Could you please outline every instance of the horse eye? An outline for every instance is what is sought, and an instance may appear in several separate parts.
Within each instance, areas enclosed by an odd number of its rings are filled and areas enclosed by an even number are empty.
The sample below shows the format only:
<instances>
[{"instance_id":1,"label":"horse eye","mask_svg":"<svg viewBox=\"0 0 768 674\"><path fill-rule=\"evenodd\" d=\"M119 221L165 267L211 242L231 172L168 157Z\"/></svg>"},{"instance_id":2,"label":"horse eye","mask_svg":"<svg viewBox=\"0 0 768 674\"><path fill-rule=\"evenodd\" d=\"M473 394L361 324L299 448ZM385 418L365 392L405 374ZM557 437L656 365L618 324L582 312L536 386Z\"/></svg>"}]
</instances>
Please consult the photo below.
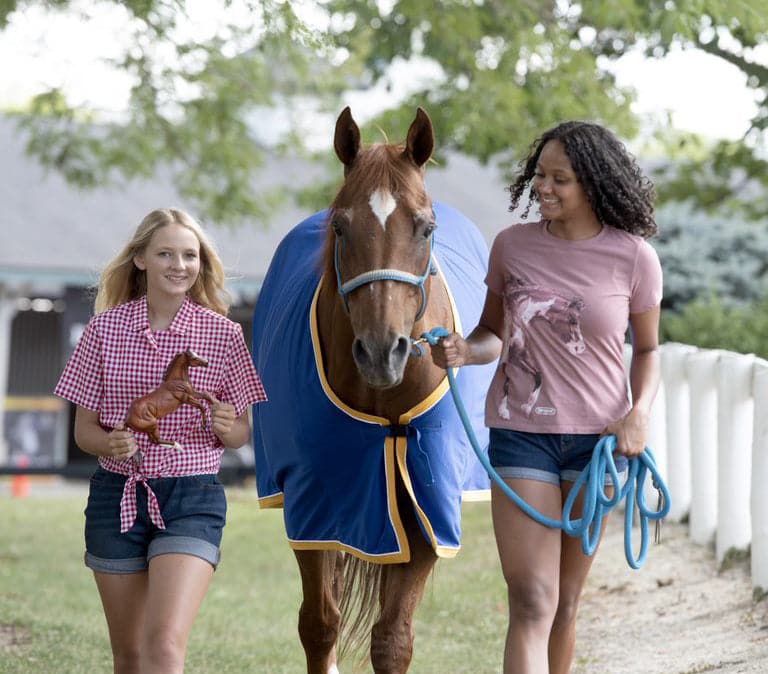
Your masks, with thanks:
<instances>
[{"instance_id":1,"label":"horse eye","mask_svg":"<svg viewBox=\"0 0 768 674\"><path fill-rule=\"evenodd\" d=\"M338 237L342 236L342 229L341 225L338 220L335 219L331 221L331 226L336 236Z\"/></svg>"},{"instance_id":2,"label":"horse eye","mask_svg":"<svg viewBox=\"0 0 768 674\"><path fill-rule=\"evenodd\" d=\"M437 226L433 223L429 223L424 229L423 234L424 238L429 238L435 230Z\"/></svg>"}]
</instances>

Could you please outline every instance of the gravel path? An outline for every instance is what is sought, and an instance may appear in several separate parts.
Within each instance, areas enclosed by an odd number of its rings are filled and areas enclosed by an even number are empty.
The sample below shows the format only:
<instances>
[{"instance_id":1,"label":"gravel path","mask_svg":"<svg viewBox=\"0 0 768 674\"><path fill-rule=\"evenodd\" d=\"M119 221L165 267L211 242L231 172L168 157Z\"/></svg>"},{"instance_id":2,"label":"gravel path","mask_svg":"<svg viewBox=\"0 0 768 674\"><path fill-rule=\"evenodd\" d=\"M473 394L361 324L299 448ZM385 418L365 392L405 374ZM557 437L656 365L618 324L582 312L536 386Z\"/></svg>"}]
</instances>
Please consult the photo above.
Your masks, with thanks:
<instances>
[{"instance_id":1,"label":"gravel path","mask_svg":"<svg viewBox=\"0 0 768 674\"><path fill-rule=\"evenodd\" d=\"M695 545L688 540L685 524L665 524L662 533L662 544L650 546L646 563L640 571L633 571L624 561L623 516L612 517L585 589L578 622L577 652L573 674L697 674L707 672L768 674L768 598L754 603L747 559L735 562L726 570L718 572L712 547Z\"/></svg>"}]
</instances>

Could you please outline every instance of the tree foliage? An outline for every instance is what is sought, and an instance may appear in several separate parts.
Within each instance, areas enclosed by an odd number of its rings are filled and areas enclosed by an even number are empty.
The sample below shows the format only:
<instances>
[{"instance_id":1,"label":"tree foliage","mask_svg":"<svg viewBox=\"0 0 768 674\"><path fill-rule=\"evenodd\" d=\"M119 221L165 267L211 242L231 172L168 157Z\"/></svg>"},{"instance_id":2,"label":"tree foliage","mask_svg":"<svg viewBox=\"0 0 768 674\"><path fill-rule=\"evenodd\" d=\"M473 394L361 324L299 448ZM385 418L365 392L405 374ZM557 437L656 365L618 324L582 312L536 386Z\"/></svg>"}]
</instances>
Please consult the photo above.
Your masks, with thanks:
<instances>
[{"instance_id":1,"label":"tree foliage","mask_svg":"<svg viewBox=\"0 0 768 674\"><path fill-rule=\"evenodd\" d=\"M662 307L677 312L692 301L705 301L716 296L720 304L730 308L743 307L768 296L768 220L750 221L736 214L723 211L709 214L694 208L690 201L667 204L657 214L660 232L658 239L652 242L659 255L664 273L664 296Z\"/></svg>"},{"instance_id":2,"label":"tree foliage","mask_svg":"<svg viewBox=\"0 0 768 674\"><path fill-rule=\"evenodd\" d=\"M53 90L36 97L24 119L31 153L78 185L89 186L122 176L150 176L162 165L171 169L182 192L197 199L201 212L221 222L265 216L271 202L253 189L254 172L265 162L265 148L254 131L266 120L265 109L281 107L291 123L296 111L313 107L336 115L345 102L345 92L390 84L392 63L407 61L433 64L434 77L420 77L414 66L405 100L393 97L387 110L368 124L390 129L405 129L417 104L429 109L443 150L455 149L485 161L494 159L510 172L539 132L563 118L587 118L602 122L629 139L638 129L630 107L633 91L620 88L604 64L638 45L657 57L678 44L707 51L736 65L749 77L748 85L760 93L760 109L747 136L739 142L721 143L705 156L689 161L660 185L663 196L696 195L704 205L719 204L739 186L734 180L768 181L768 172L759 151L768 120L768 69L753 58L752 49L768 40L768 12L759 9L760 0L489 0L315 0L319 21L310 28L296 15L293 3L276 0L217 0L223 11L238 3L248 7L248 19L201 41L185 38L181 30L187 6L185 0L103 0L124 8L133 43L117 66L132 75L135 82L125 117L105 121L90 110L72 107L62 91ZM13 11L35 3L71 12L69 0L0 2L0 28ZM751 215L768 213L766 200L749 200ZM302 130L298 123L285 141L298 142Z\"/></svg>"},{"instance_id":3,"label":"tree foliage","mask_svg":"<svg viewBox=\"0 0 768 674\"><path fill-rule=\"evenodd\" d=\"M657 178L658 192L662 200L695 198L699 206L711 211L727 208L741 211L746 217L759 219L768 216L768 62L765 56L768 45L768 14L764 0L632 0L633 10L627 13L628 20L619 22L614 18L613 25L598 33L593 49L606 56L620 55L627 44L642 45L649 56L663 56L676 46L699 49L735 66L745 77L746 85L754 92L757 108L746 133L739 140L719 140L709 145L704 152L690 152L691 147L701 146L701 140L690 134L675 133L668 136L668 152L676 157L675 163L660 171ZM621 1L606 2L584 1L584 18L600 23L599 16L628 3ZM701 85L706 87L706 73L691 73L692 77L700 77Z\"/></svg>"},{"instance_id":4,"label":"tree foliage","mask_svg":"<svg viewBox=\"0 0 768 674\"><path fill-rule=\"evenodd\" d=\"M722 349L742 353L753 353L763 358L768 358L768 296L744 306L729 305L714 295L701 298L687 305L678 313L667 311L662 313L661 328L662 340L690 344L703 348Z\"/></svg>"},{"instance_id":5,"label":"tree foliage","mask_svg":"<svg viewBox=\"0 0 768 674\"><path fill-rule=\"evenodd\" d=\"M323 52L322 40L296 17L289 3L270 0L248 3L249 21L239 25L230 23L204 42L184 35L186 3L181 0L132 0L113 4L124 11L129 46L114 66L130 75L134 81L126 114L111 119L88 107L71 105L62 90L52 89L36 96L20 119L29 139L27 149L46 166L60 171L71 184L87 188L135 177L150 178L160 169L172 172L179 192L200 204L200 213L220 222L237 222L245 217L264 219L280 197L277 192L267 193L253 189L253 174L265 164L266 156L261 125L265 112L300 94L310 96L317 92L318 78L332 82L335 75L319 61L306 55ZM23 3L7 2L0 6L0 24L7 22L10 12ZM69 1L57 0L40 3L60 11L73 11ZM89 5L77 7L88 21ZM222 11L233 3L221 2Z\"/></svg>"}]
</instances>

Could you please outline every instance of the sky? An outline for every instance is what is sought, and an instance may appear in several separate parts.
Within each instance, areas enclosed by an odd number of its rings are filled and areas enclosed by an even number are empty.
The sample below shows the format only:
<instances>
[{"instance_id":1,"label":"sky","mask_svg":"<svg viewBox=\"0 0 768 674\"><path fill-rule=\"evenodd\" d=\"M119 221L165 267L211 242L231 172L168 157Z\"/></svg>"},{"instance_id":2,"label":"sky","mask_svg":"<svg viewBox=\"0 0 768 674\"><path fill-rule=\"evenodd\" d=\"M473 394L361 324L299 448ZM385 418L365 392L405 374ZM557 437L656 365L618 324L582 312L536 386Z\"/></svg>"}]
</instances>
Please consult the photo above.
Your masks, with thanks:
<instances>
[{"instance_id":1,"label":"sky","mask_svg":"<svg viewBox=\"0 0 768 674\"><path fill-rule=\"evenodd\" d=\"M47 13L38 7L15 13L8 29L0 34L0 64L15 64L11 68L3 67L0 77L0 107L23 106L33 95L49 86L59 86L65 90L71 102L86 102L107 113L116 113L124 108L131 82L127 76L113 69L106 60L118 56L126 37L127 12L110 5L97 3L94 19L84 23L73 13ZM737 138L744 134L756 109L754 94L746 87L745 77L738 68L722 60L699 51L677 49L662 59L649 59L638 53L630 53L610 65L620 85L634 87L638 93L634 109L650 125L670 117L675 128L695 132L713 138ZM398 91L398 82L412 81L414 69L427 77L431 75L429 66L401 62L394 64L390 75L396 87L387 94L389 101ZM351 97L356 116L361 121L375 112L383 95L375 90ZM194 29L203 32L216 29L202 14ZM768 48L761 55L761 61L768 66ZM204 0L192 0L203 13ZM411 78L399 77L407 70Z\"/></svg>"}]
</instances>

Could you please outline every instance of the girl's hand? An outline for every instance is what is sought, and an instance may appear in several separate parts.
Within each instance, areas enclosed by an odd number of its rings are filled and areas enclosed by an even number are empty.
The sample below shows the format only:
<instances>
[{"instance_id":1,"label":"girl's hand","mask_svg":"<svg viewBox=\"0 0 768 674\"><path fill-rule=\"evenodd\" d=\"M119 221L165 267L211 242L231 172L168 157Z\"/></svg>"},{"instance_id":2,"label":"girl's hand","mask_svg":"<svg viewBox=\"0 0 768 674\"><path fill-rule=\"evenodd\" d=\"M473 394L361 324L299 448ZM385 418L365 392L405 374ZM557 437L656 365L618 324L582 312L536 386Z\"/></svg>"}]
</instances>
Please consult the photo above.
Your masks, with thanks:
<instances>
[{"instance_id":1,"label":"girl's hand","mask_svg":"<svg viewBox=\"0 0 768 674\"><path fill-rule=\"evenodd\" d=\"M616 436L616 453L632 458L644 452L648 429L648 415L634 408L624 417L608 425L601 435L601 437L612 434Z\"/></svg>"},{"instance_id":2,"label":"girl's hand","mask_svg":"<svg viewBox=\"0 0 768 674\"><path fill-rule=\"evenodd\" d=\"M107 436L107 451L102 455L120 461L126 461L135 455L138 450L138 447L133 432L120 426L111 431Z\"/></svg>"},{"instance_id":3,"label":"girl's hand","mask_svg":"<svg viewBox=\"0 0 768 674\"><path fill-rule=\"evenodd\" d=\"M236 411L234 405L217 401L210 406L212 426L213 432L222 440L229 434L233 427L236 417Z\"/></svg>"},{"instance_id":4,"label":"girl's hand","mask_svg":"<svg viewBox=\"0 0 768 674\"><path fill-rule=\"evenodd\" d=\"M454 332L438 341L436 345L431 346L431 354L433 362L438 366L446 369L450 367L460 367L467 363L470 351L469 347L465 339L459 334Z\"/></svg>"}]
</instances>

